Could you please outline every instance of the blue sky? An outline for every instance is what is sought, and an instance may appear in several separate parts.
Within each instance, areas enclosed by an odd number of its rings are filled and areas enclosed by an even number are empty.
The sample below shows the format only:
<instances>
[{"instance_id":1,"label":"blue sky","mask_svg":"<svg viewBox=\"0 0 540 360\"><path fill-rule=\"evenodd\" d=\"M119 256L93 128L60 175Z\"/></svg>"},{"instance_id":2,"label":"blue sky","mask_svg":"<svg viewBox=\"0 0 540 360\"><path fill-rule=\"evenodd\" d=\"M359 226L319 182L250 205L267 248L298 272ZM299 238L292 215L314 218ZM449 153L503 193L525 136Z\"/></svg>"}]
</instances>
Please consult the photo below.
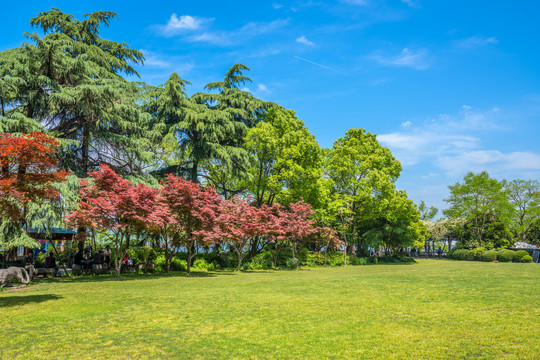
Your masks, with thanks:
<instances>
[{"instance_id":1,"label":"blue sky","mask_svg":"<svg viewBox=\"0 0 540 360\"><path fill-rule=\"evenodd\" d=\"M173 71L192 82L189 93L200 91L206 83L222 79L226 70L237 61L248 65L253 83L246 85L256 96L295 110L322 146L329 147L351 127L364 128L377 135L380 142L389 148L404 166L398 187L406 190L413 200L444 208L443 198L448 196L447 186L460 180L467 171L486 171L498 178L540 179L540 34L540 3L527 1L510 4L506 1L339 0L335 1L143 1L83 1L25 1L24 6L11 1L1 6L5 16L0 24L0 50L21 45L24 31L32 31L28 19L53 6L82 18L82 14L99 10L110 10L118 13L119 19L101 33L104 38L124 42L146 54L146 65L139 69L142 80L156 85L164 82Z\"/></svg>"}]
</instances>

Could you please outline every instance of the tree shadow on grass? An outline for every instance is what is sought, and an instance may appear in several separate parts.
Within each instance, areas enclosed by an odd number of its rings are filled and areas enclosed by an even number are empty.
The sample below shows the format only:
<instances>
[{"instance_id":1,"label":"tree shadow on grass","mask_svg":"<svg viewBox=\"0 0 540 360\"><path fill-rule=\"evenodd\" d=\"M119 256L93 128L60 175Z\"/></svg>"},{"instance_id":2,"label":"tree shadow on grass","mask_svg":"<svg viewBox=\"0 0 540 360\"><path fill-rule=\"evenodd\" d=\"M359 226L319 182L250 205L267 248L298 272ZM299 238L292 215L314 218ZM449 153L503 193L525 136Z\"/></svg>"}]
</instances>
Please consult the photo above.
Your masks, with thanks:
<instances>
[{"instance_id":1,"label":"tree shadow on grass","mask_svg":"<svg viewBox=\"0 0 540 360\"><path fill-rule=\"evenodd\" d=\"M40 303L51 300L58 300L64 298L58 295L52 294L36 294L34 295L16 295L6 296L0 295L0 309L2 308L16 306L20 305Z\"/></svg>"},{"instance_id":2,"label":"tree shadow on grass","mask_svg":"<svg viewBox=\"0 0 540 360\"><path fill-rule=\"evenodd\" d=\"M175 272L165 273L128 274L122 274L119 279L113 274L89 275L66 276L59 278L46 278L33 280L33 284L46 283L84 283L107 282L113 282L117 281L121 282L128 281L139 281L152 280L166 278L212 278L224 275L237 275L233 272L229 272L221 271L217 272L209 271L210 272L202 271L198 272L198 271L191 272L189 276L184 272Z\"/></svg>"}]
</instances>

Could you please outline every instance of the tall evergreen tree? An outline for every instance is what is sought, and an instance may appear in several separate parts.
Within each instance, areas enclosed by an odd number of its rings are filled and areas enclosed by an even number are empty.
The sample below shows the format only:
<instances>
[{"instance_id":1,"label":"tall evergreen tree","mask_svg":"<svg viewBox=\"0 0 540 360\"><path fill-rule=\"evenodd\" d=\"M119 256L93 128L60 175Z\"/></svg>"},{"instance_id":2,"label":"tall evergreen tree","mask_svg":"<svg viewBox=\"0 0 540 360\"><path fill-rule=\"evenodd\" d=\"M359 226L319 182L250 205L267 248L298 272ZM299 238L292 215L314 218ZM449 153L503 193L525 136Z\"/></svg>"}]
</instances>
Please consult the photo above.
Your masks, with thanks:
<instances>
[{"instance_id":1,"label":"tall evergreen tree","mask_svg":"<svg viewBox=\"0 0 540 360\"><path fill-rule=\"evenodd\" d=\"M245 127L243 123L234 120L230 113L213 107L203 102L196 101L188 97L185 92L185 86L190 83L173 73L163 87L156 89L154 102L149 103L150 110L161 123L165 125L167 134L164 140L170 144L176 144L177 158L185 160L175 167L181 171L188 170L190 179L195 182L199 181L201 163L205 161L217 161L230 166L235 162L247 162L247 152L242 148L237 146L237 138L242 136Z\"/></svg>"},{"instance_id":2,"label":"tall evergreen tree","mask_svg":"<svg viewBox=\"0 0 540 360\"><path fill-rule=\"evenodd\" d=\"M87 172L101 163L109 164L118 171L125 173L140 172L138 163L149 159L151 155L147 150L155 133L149 127L149 117L138 104L141 94L139 85L122 79L121 74L137 74L131 64L142 64L144 58L141 52L130 48L125 44L102 39L99 35L100 26L108 26L117 15L113 12L101 11L84 15L85 19L81 21L55 8L41 13L31 20L31 24L42 29L46 35L41 39L37 33L26 34L30 41L19 48L7 50L0 54L0 76L11 79L9 84L0 84L0 97L3 107L0 128L5 131L16 132L32 130L40 127L61 141L60 156L62 165L71 169L79 176L86 176Z\"/></svg>"}]
</instances>

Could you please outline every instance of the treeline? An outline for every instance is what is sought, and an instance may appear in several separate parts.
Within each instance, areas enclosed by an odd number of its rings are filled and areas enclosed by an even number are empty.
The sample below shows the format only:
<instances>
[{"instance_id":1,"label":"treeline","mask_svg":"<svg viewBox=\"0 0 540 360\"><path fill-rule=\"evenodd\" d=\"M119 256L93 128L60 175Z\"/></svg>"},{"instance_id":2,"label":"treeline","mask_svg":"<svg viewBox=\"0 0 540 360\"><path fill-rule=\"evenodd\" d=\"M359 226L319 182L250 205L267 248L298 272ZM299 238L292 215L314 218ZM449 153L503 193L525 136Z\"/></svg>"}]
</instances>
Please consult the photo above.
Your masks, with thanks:
<instances>
[{"instance_id":1,"label":"treeline","mask_svg":"<svg viewBox=\"0 0 540 360\"><path fill-rule=\"evenodd\" d=\"M125 44L100 38L100 26L108 26L117 16L114 12L102 11L88 14L81 20L54 8L31 19L31 24L45 34L27 33L28 42L0 53L0 132L8 134L44 133L57 141L54 156L58 163L57 168L70 171L65 181L50 185L61 195L55 202L48 197L32 197L31 201L13 200L21 215L16 222L3 213L0 231L0 246L7 248L31 243L24 230L33 227L49 233L52 228L64 226L64 216L80 208L87 182L80 183L89 173L110 170L126 181L160 191L173 176L191 181L202 191L213 191L223 200L259 209L286 209L294 212L294 204L307 204L310 208L310 228L328 229L326 234L337 233L346 254L368 255L371 248L383 249L390 253L402 248L422 247L426 232L413 203L403 191L396 190L395 183L401 172L401 166L388 149L381 146L375 136L362 129L351 129L329 149L322 149L303 122L293 112L277 104L262 101L241 88L252 80L244 74L249 68L242 64L232 65L222 80L207 84L203 91L188 96L186 88L190 83L174 72L162 86L126 81L124 75L138 75L134 66L145 63L143 54ZM2 179L6 181L20 173L51 172L14 157L4 150ZM241 250L251 258L274 242L264 236L254 236ZM88 236L97 224L79 222L80 236ZM320 250L330 247L307 243L286 245ZM170 245L181 242L178 236L172 236ZM228 246L236 251L241 247L229 241ZM186 247L199 246L197 242Z\"/></svg>"},{"instance_id":2,"label":"treeline","mask_svg":"<svg viewBox=\"0 0 540 360\"><path fill-rule=\"evenodd\" d=\"M489 176L488 172L484 171L479 173L468 172L462 181L449 186L450 196L445 200L450 207L442 213L448 218L436 222L432 222L434 214L424 222L428 230L427 243L433 248L444 247L448 249L453 245L460 249L475 249L471 252L463 251L451 254L455 258L466 260L492 259L502 261L507 261L508 253L504 253L502 259L498 259L496 252L490 251L482 258L483 251L494 249L504 249L512 246L517 242L532 244L540 244L540 183L536 180L498 180Z\"/></svg>"}]
</instances>

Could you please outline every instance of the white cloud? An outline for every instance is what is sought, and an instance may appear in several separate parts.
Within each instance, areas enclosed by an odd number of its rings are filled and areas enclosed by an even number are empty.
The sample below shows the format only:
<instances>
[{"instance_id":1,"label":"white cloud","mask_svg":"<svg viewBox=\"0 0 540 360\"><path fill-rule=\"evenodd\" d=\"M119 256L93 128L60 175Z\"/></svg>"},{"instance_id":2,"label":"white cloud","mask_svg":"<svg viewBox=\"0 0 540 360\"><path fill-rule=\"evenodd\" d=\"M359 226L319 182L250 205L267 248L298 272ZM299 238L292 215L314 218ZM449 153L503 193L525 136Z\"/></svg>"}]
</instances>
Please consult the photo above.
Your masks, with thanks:
<instances>
[{"instance_id":1,"label":"white cloud","mask_svg":"<svg viewBox=\"0 0 540 360\"><path fill-rule=\"evenodd\" d=\"M404 48L399 55L395 56L384 56L380 54L371 55L371 59L377 61L381 64L387 66L409 67L413 68L417 70L423 70L429 67L427 60L427 51L424 49L414 51L407 48Z\"/></svg>"},{"instance_id":2,"label":"white cloud","mask_svg":"<svg viewBox=\"0 0 540 360\"><path fill-rule=\"evenodd\" d=\"M177 14L173 13L170 18L166 25L158 26L162 34L166 36L170 36L175 35L180 33L191 32L201 29L204 24L212 21L214 19L208 18L204 18L196 17L188 15L181 15L179 18Z\"/></svg>"},{"instance_id":3,"label":"white cloud","mask_svg":"<svg viewBox=\"0 0 540 360\"><path fill-rule=\"evenodd\" d=\"M404 121L406 122L402 122L401 125L402 127L407 128L411 126L412 124L412 122L410 121Z\"/></svg>"},{"instance_id":4,"label":"white cloud","mask_svg":"<svg viewBox=\"0 0 540 360\"><path fill-rule=\"evenodd\" d=\"M315 44L311 41L307 39L304 35L302 35L296 39L296 42L310 46L314 46Z\"/></svg>"},{"instance_id":5,"label":"white cloud","mask_svg":"<svg viewBox=\"0 0 540 360\"><path fill-rule=\"evenodd\" d=\"M259 91L266 92L270 92L270 91L267 87L267 86L261 83L257 85L257 90Z\"/></svg>"},{"instance_id":6,"label":"white cloud","mask_svg":"<svg viewBox=\"0 0 540 360\"><path fill-rule=\"evenodd\" d=\"M497 37L487 37L479 35L475 35L466 39L463 39L456 42L456 46L460 48L477 48L482 47L488 45L495 45L499 43L499 41L495 38Z\"/></svg>"},{"instance_id":7,"label":"white cloud","mask_svg":"<svg viewBox=\"0 0 540 360\"><path fill-rule=\"evenodd\" d=\"M161 35L166 37L182 35L184 40L195 42L204 42L222 45L227 45L241 41L263 34L270 33L286 25L288 20L279 19L269 22L250 22L238 29L230 31L212 31L205 25L213 21L213 18L204 18L187 15L183 15L178 17L174 12L166 25L158 25L152 27L158 30Z\"/></svg>"},{"instance_id":8,"label":"white cloud","mask_svg":"<svg viewBox=\"0 0 540 360\"><path fill-rule=\"evenodd\" d=\"M231 31L224 31L204 32L189 36L185 39L189 41L198 42L204 42L222 45L228 45L240 42L253 37L273 32L285 26L289 22L286 20L279 19L269 22L249 22L239 29Z\"/></svg>"},{"instance_id":9,"label":"white cloud","mask_svg":"<svg viewBox=\"0 0 540 360\"><path fill-rule=\"evenodd\" d=\"M468 171L476 172L485 170L497 176L505 176L514 177L514 172L540 171L540 154L526 150L518 150L506 151L499 149L494 149L484 143L487 134L502 133L509 130L499 123L504 121L499 112L492 109L485 111L476 111L470 106L462 106L456 115L450 116L445 114L434 118L422 125L413 126L412 122L408 121L401 123L403 130L385 134L378 135L377 138L384 146L388 146L393 153L406 167L421 164L430 166L444 172L447 176L454 177L463 174Z\"/></svg>"},{"instance_id":10,"label":"white cloud","mask_svg":"<svg viewBox=\"0 0 540 360\"><path fill-rule=\"evenodd\" d=\"M195 67L193 60L187 57L181 56L175 56L167 54L162 54L153 52L146 49L139 49L145 58L144 65L139 72L144 73L145 78L152 79L147 81L149 81L157 79L157 81L163 81L163 78L168 78L171 72L176 72L182 76L189 73Z\"/></svg>"},{"instance_id":11,"label":"white cloud","mask_svg":"<svg viewBox=\"0 0 540 360\"><path fill-rule=\"evenodd\" d=\"M281 4L275 3L272 5L275 10L277 10L283 7L283 5Z\"/></svg>"}]
</instances>

